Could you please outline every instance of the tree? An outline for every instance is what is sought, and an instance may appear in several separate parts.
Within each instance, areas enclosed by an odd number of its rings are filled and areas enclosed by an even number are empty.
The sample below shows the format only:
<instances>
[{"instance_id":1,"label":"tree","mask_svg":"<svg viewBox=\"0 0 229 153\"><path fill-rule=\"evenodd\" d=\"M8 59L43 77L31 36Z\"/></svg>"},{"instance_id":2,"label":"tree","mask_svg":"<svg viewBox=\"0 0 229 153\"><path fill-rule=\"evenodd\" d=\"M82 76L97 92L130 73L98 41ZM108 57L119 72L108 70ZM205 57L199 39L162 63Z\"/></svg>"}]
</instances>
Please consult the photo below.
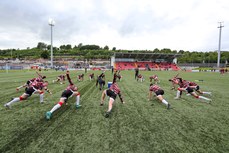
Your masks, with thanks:
<instances>
[{"instance_id":1,"label":"tree","mask_svg":"<svg viewBox=\"0 0 229 153\"><path fill-rule=\"evenodd\" d=\"M112 51L115 51L116 49L116 47L114 47L113 46Z\"/></svg>"},{"instance_id":2,"label":"tree","mask_svg":"<svg viewBox=\"0 0 229 153\"><path fill-rule=\"evenodd\" d=\"M65 48L67 50L73 49L71 48L73 47L69 44L67 44Z\"/></svg>"},{"instance_id":3,"label":"tree","mask_svg":"<svg viewBox=\"0 0 229 153\"><path fill-rule=\"evenodd\" d=\"M104 48L104 50L109 50L109 47L106 45Z\"/></svg>"},{"instance_id":4,"label":"tree","mask_svg":"<svg viewBox=\"0 0 229 153\"><path fill-rule=\"evenodd\" d=\"M49 55L49 52L47 51L43 51L41 54L41 58L48 59Z\"/></svg>"},{"instance_id":5,"label":"tree","mask_svg":"<svg viewBox=\"0 0 229 153\"><path fill-rule=\"evenodd\" d=\"M47 45L45 43L41 42L39 42L37 46L37 48L43 50L47 49Z\"/></svg>"}]
</instances>

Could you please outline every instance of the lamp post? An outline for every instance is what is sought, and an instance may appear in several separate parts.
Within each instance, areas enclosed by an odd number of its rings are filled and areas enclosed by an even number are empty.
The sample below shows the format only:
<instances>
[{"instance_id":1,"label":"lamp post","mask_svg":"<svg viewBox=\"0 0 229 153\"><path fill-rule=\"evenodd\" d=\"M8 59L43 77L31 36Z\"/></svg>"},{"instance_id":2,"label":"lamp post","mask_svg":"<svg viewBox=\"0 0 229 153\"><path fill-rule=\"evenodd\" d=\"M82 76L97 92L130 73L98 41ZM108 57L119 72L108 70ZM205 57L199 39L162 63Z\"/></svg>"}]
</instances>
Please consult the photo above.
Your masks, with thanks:
<instances>
[{"instance_id":1,"label":"lamp post","mask_svg":"<svg viewBox=\"0 0 229 153\"><path fill-rule=\"evenodd\" d=\"M218 23L220 24L218 28L219 28L219 40L218 53L217 66L219 69L220 65L220 55L221 41L221 35L222 27L225 27L221 24L223 23L221 22Z\"/></svg>"},{"instance_id":2,"label":"lamp post","mask_svg":"<svg viewBox=\"0 0 229 153\"><path fill-rule=\"evenodd\" d=\"M52 37L53 33L53 26L55 25L55 21L53 19L49 19L49 24L51 28L51 68L53 68L53 35Z\"/></svg>"}]
</instances>

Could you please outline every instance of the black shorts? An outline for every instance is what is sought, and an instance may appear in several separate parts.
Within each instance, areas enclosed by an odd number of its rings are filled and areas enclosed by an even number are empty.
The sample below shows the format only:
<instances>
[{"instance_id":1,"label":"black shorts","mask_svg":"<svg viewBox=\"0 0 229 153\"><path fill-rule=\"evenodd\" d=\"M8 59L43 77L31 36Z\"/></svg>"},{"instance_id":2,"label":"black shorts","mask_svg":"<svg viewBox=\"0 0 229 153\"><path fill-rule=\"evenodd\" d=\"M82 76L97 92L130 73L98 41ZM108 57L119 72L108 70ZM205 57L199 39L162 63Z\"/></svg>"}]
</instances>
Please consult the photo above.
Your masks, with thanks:
<instances>
[{"instance_id":1,"label":"black shorts","mask_svg":"<svg viewBox=\"0 0 229 153\"><path fill-rule=\"evenodd\" d=\"M194 90L192 88L188 87L187 86L186 90L188 93L192 93Z\"/></svg>"},{"instance_id":2,"label":"black shorts","mask_svg":"<svg viewBox=\"0 0 229 153\"><path fill-rule=\"evenodd\" d=\"M196 86L195 90L198 91L199 91L200 87L198 86Z\"/></svg>"},{"instance_id":3,"label":"black shorts","mask_svg":"<svg viewBox=\"0 0 229 153\"><path fill-rule=\"evenodd\" d=\"M164 91L163 90L159 90L154 93L158 96L159 95L164 95Z\"/></svg>"},{"instance_id":4,"label":"black shorts","mask_svg":"<svg viewBox=\"0 0 229 153\"><path fill-rule=\"evenodd\" d=\"M72 96L73 92L70 90L64 90L61 95L61 98L65 98L67 102L67 100L68 98Z\"/></svg>"},{"instance_id":5,"label":"black shorts","mask_svg":"<svg viewBox=\"0 0 229 153\"><path fill-rule=\"evenodd\" d=\"M115 94L112 90L108 89L106 91L106 95L114 99L115 101L117 94Z\"/></svg>"},{"instance_id":6,"label":"black shorts","mask_svg":"<svg viewBox=\"0 0 229 153\"><path fill-rule=\"evenodd\" d=\"M25 93L30 96L36 91L35 88L31 87L28 88L27 87Z\"/></svg>"}]
</instances>

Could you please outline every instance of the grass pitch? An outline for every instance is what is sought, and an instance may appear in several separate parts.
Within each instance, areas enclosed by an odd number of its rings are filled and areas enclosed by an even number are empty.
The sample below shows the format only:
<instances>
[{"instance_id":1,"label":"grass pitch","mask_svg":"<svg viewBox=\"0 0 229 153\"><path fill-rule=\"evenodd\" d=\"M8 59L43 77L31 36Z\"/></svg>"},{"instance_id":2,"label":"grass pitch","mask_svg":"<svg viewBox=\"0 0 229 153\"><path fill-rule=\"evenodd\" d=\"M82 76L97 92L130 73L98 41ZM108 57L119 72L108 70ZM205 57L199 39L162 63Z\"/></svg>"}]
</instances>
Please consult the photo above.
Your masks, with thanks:
<instances>
[{"instance_id":1,"label":"grass pitch","mask_svg":"<svg viewBox=\"0 0 229 153\"><path fill-rule=\"evenodd\" d=\"M134 79L134 71L122 71L123 80L118 83L123 93L125 104L121 104L119 99L117 98L110 118L104 118L104 114L108 106L108 98L103 107L99 106L102 91L95 87L95 81L90 82L88 78L89 71L85 76L84 82L76 82L76 76L84 71L70 71L71 78L78 87L81 94L81 100L82 108L75 110L75 97L68 100L69 105L65 105L54 113L50 121L45 121L45 113L51 109L59 100L61 93L68 84L53 84L51 81L64 72L47 71L41 73L47 76L47 80L50 82L49 89L53 92L53 96L45 92L45 104L39 104L39 95L34 95L24 101L13 104L11 110L5 109L3 105L13 97L18 97L23 93L23 89L16 93L16 87L23 84L28 80L36 76L35 71L8 71L10 72L0 71L0 122L1 126L0 131L0 152L6 153L19 152L53 152L57 153L62 152L96 152L100 153L105 152L120 152L124 153L129 152L183 152L229 152L229 74L221 75L219 73L203 72L198 73L182 72L179 75L185 79L192 81L197 80L204 80L198 83L203 91L212 91L211 99L213 100L210 105L205 102L183 94L181 100L174 100L177 91L171 90L171 85L168 79L176 75L178 72L155 72L141 71L140 73L144 75L146 80L142 83L138 82ZM147 101L147 97L149 85L149 76L153 74L158 74L160 81L160 86L164 89L165 93L164 97L172 106L172 110L167 110L166 106L154 99L151 102ZM106 82L112 81L112 76L110 71L106 71ZM100 71L94 71L95 75L100 74Z\"/></svg>"}]
</instances>

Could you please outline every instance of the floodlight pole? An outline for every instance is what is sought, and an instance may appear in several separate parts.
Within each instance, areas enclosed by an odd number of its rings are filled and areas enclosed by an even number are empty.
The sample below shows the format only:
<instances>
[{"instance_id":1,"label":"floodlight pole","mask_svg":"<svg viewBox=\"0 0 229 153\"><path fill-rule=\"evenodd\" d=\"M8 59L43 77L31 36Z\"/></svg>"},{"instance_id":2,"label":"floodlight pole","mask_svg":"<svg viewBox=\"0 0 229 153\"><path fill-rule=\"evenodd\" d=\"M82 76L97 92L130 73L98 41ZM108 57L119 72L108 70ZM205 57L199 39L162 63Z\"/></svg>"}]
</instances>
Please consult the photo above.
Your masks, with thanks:
<instances>
[{"instance_id":1,"label":"floodlight pole","mask_svg":"<svg viewBox=\"0 0 229 153\"><path fill-rule=\"evenodd\" d=\"M49 24L51 27L51 68L53 68L53 32L54 20L50 19Z\"/></svg>"},{"instance_id":2,"label":"floodlight pole","mask_svg":"<svg viewBox=\"0 0 229 153\"><path fill-rule=\"evenodd\" d=\"M220 65L220 56L221 42L221 35L222 27L225 27L221 24L223 23L221 22L218 23L220 24L218 28L219 28L219 39L218 52L217 66L219 69Z\"/></svg>"}]
</instances>

